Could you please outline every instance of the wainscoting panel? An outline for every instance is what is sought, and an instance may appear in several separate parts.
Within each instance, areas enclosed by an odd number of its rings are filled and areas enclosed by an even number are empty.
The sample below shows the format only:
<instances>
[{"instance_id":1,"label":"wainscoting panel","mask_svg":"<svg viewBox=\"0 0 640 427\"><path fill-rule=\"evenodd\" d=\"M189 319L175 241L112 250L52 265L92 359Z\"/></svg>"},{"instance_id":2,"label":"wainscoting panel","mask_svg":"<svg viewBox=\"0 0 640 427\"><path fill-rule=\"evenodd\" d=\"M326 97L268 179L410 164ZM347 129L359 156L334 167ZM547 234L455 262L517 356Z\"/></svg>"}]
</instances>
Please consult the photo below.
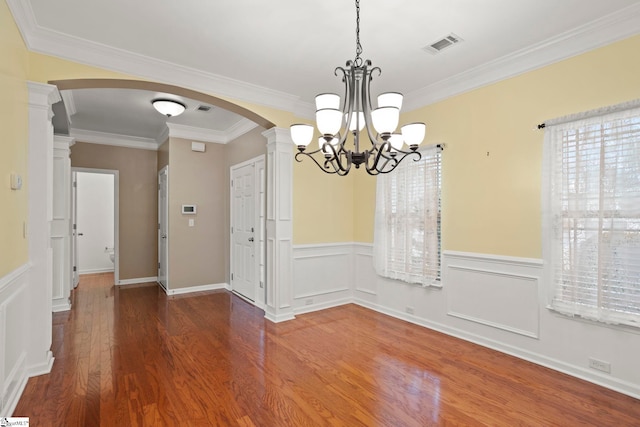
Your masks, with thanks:
<instances>
[{"instance_id":1,"label":"wainscoting panel","mask_svg":"<svg viewBox=\"0 0 640 427\"><path fill-rule=\"evenodd\" d=\"M349 290L352 276L351 267L351 245L316 245L312 246L298 246L294 248L294 299L307 298L336 292Z\"/></svg>"},{"instance_id":2,"label":"wainscoting panel","mask_svg":"<svg viewBox=\"0 0 640 427\"><path fill-rule=\"evenodd\" d=\"M28 378L26 366L26 351L27 345L25 337L28 333L29 320L28 315L28 274L30 265L26 264L5 277L0 278L0 416L11 415L21 395Z\"/></svg>"},{"instance_id":3,"label":"wainscoting panel","mask_svg":"<svg viewBox=\"0 0 640 427\"><path fill-rule=\"evenodd\" d=\"M540 260L445 251L443 255L443 280L447 287L446 298L447 314L453 316L489 326L534 338L539 338L539 322L540 309L538 296L542 273L542 265Z\"/></svg>"},{"instance_id":4,"label":"wainscoting panel","mask_svg":"<svg viewBox=\"0 0 640 427\"><path fill-rule=\"evenodd\" d=\"M537 294L538 281L536 277L517 275L496 271L490 271L449 265L447 273L447 314L486 325L531 337L538 338L539 330L539 308ZM482 300L482 304L477 303Z\"/></svg>"},{"instance_id":5,"label":"wainscoting panel","mask_svg":"<svg viewBox=\"0 0 640 427\"><path fill-rule=\"evenodd\" d=\"M372 245L356 244L354 252L355 258L354 262L356 271L358 276L355 285L355 291L371 295L377 295L377 287L378 277L375 273L372 263L373 263Z\"/></svg>"},{"instance_id":6,"label":"wainscoting panel","mask_svg":"<svg viewBox=\"0 0 640 427\"><path fill-rule=\"evenodd\" d=\"M300 245L294 247L294 261L293 265L294 283L294 305L296 314L317 310L349 302L351 298L353 275L352 261L353 257L353 245L336 243L325 245Z\"/></svg>"}]
</instances>

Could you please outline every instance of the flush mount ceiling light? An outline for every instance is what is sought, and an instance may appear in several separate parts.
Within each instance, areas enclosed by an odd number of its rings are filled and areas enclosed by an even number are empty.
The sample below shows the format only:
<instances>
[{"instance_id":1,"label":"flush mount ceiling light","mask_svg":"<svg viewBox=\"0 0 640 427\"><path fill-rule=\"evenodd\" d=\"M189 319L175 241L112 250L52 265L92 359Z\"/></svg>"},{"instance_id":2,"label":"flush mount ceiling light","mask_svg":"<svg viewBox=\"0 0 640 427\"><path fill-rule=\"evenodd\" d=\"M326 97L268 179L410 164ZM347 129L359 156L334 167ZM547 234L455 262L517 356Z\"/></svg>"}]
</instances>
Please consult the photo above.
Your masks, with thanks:
<instances>
[{"instance_id":1,"label":"flush mount ceiling light","mask_svg":"<svg viewBox=\"0 0 640 427\"><path fill-rule=\"evenodd\" d=\"M168 117L177 116L183 113L186 109L185 105L177 101L165 99L157 99L152 101L152 104L155 109L162 114Z\"/></svg>"},{"instance_id":2,"label":"flush mount ceiling light","mask_svg":"<svg viewBox=\"0 0 640 427\"><path fill-rule=\"evenodd\" d=\"M347 175L353 164L358 169L362 164L370 175L392 172L405 157L412 156L417 162L421 157L417 149L424 138L426 127L424 123L413 123L402 126L401 133L396 133L403 98L402 94L395 92L384 93L378 96L376 110L371 107L370 83L374 73L381 74L381 68L372 66L370 60L363 61L361 57L362 49L359 36L360 11L359 0L356 0L356 58L347 62L345 68L339 66L335 70L335 74L341 73L345 89L345 95L343 100L336 94L327 93L316 96L316 121L320 136L317 150L308 152L304 151L313 139L314 131L313 126L302 124L291 125L291 136L299 151L294 158L300 162L303 155L309 157L325 172L330 174ZM371 145L370 149L360 151L360 132L365 129ZM353 135L354 150L344 148L349 133Z\"/></svg>"}]
</instances>

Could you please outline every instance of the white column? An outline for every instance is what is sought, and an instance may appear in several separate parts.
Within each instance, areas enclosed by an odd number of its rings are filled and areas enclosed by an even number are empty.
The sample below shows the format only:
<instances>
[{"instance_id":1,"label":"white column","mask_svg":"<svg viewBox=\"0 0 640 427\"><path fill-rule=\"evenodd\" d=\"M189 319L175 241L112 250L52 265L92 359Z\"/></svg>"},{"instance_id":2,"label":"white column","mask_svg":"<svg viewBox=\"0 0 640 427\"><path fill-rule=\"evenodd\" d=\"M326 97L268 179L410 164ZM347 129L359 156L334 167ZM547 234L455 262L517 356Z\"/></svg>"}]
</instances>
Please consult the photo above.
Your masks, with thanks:
<instances>
[{"instance_id":1,"label":"white column","mask_svg":"<svg viewBox=\"0 0 640 427\"><path fill-rule=\"evenodd\" d=\"M288 129L272 128L262 133L267 139L267 204L266 227L266 265L267 269L265 317L274 323L294 319L293 308L293 225L292 198L293 190L293 146Z\"/></svg>"},{"instance_id":2,"label":"white column","mask_svg":"<svg viewBox=\"0 0 640 427\"><path fill-rule=\"evenodd\" d=\"M29 259L32 265L29 277L29 304L30 317L29 332L25 338L27 342L27 369L29 377L49 372L53 363L53 357L50 350L52 341L52 293L53 263L50 230L53 213L53 128L51 120L53 116L51 105L61 99L56 87L52 85L28 82L29 98L29 147L28 162L29 166L27 186L29 192L28 225Z\"/></svg>"},{"instance_id":3,"label":"white column","mask_svg":"<svg viewBox=\"0 0 640 427\"><path fill-rule=\"evenodd\" d=\"M74 138L55 135L53 149L53 198L51 232L51 245L53 254L52 310L56 312L69 310L71 306L70 302L71 284L71 223L71 173L70 148L75 142Z\"/></svg>"}]
</instances>

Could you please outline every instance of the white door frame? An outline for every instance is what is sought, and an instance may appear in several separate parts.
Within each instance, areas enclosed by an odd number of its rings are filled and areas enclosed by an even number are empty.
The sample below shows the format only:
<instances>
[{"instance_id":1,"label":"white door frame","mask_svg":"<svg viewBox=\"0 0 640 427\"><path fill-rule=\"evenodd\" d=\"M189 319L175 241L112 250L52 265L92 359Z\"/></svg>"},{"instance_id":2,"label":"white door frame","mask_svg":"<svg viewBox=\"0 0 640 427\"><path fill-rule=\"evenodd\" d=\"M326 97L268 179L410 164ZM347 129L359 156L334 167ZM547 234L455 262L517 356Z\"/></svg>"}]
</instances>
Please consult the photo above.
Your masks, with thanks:
<instances>
[{"instance_id":1,"label":"white door frame","mask_svg":"<svg viewBox=\"0 0 640 427\"><path fill-rule=\"evenodd\" d=\"M79 281L79 271L77 271L78 260L77 239L77 171L72 169L71 172L71 222L70 226L71 244L71 289L75 289L78 285Z\"/></svg>"},{"instance_id":2,"label":"white door frame","mask_svg":"<svg viewBox=\"0 0 640 427\"><path fill-rule=\"evenodd\" d=\"M110 174L114 176L114 252L115 256L114 261L114 284L119 285L119 204L119 171L117 170L88 168L80 167L72 167L71 169L72 173L77 172L103 174ZM72 237L73 252L77 255L77 240L74 233ZM72 193L76 200L72 201L72 206L77 203L77 191ZM77 264L71 266L73 272L73 267L77 268ZM74 264L75 260L70 261ZM77 215L75 219L77 220Z\"/></svg>"},{"instance_id":3,"label":"white door frame","mask_svg":"<svg viewBox=\"0 0 640 427\"><path fill-rule=\"evenodd\" d=\"M158 249L157 247L158 255L158 282L165 291L166 292L170 289L169 284L169 235L168 231L169 223L169 172L169 168L166 164L158 173ZM163 174L166 176L166 192L165 205L161 207L161 202L160 191L162 191L160 184L160 178ZM163 218L162 211L163 207L166 213L165 218L165 237L162 238L161 218ZM160 264L164 262L165 276L165 282L164 284L160 282ZM165 259L161 259L161 251L160 249L163 244L165 245Z\"/></svg>"},{"instance_id":4,"label":"white door frame","mask_svg":"<svg viewBox=\"0 0 640 427\"><path fill-rule=\"evenodd\" d=\"M263 309L265 308L266 291L266 278L265 274L266 256L266 241L265 237L266 231L266 191L265 156L262 155L234 165L230 167L229 196L229 214L230 222L229 261L230 273L232 273L234 263L233 250L233 233L231 233L234 223L232 176L234 170L250 165L255 165L254 172L254 218L255 230L254 234L256 241L254 263L255 299L252 303L256 306Z\"/></svg>"}]
</instances>

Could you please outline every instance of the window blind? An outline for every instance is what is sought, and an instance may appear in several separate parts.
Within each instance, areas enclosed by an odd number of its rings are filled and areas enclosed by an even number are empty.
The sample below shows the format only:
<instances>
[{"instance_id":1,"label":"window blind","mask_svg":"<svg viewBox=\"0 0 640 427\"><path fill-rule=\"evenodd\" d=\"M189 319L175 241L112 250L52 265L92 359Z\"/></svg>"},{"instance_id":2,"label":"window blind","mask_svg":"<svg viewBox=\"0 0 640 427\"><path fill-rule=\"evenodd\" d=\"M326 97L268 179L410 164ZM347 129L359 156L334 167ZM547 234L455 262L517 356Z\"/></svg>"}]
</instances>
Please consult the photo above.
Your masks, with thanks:
<instances>
[{"instance_id":1,"label":"window blind","mask_svg":"<svg viewBox=\"0 0 640 427\"><path fill-rule=\"evenodd\" d=\"M377 184L374 245L374 264L377 273L382 276L413 283L432 285L440 279L441 239L441 204L440 199L441 177L441 149L434 146L422 151L422 158L418 162L407 159L391 173L377 176Z\"/></svg>"},{"instance_id":2,"label":"window blind","mask_svg":"<svg viewBox=\"0 0 640 427\"><path fill-rule=\"evenodd\" d=\"M551 308L566 314L576 315L604 322L640 326L640 107L550 126L545 132L545 160L550 181L549 196L550 245L549 256L553 271Z\"/></svg>"}]
</instances>

